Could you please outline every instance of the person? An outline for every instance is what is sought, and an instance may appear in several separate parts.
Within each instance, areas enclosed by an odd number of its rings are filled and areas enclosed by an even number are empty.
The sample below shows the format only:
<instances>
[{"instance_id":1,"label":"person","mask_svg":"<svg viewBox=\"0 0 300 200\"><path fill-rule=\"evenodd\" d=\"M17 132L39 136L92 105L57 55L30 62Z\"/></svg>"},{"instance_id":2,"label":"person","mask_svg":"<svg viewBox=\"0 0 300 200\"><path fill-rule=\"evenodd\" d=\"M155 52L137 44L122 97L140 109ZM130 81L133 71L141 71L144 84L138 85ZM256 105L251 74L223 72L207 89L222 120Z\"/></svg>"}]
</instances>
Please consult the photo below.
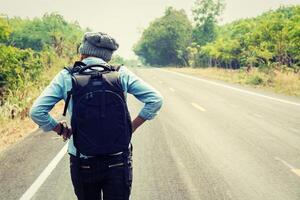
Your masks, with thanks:
<instances>
[{"instance_id":1,"label":"person","mask_svg":"<svg viewBox=\"0 0 300 200\"><path fill-rule=\"evenodd\" d=\"M102 157L85 155L81 153L78 157L78 152L74 144L74 138L72 134L72 127L68 127L65 122L59 122L49 114L54 105L62 99L66 101L68 94L72 87L71 75L66 69L62 69L54 78L41 94L34 102L30 111L30 115L33 121L38 124L43 131L53 131L63 136L64 140L69 139L68 150L70 157L70 168L71 178L75 193L79 200L128 200L130 195L132 182L132 145L125 151L109 154ZM162 106L163 98L160 93L124 66L121 66L118 70L118 80L125 95L128 93L133 95L144 104L137 116L131 123L132 127L132 133L147 120L151 120L155 117ZM88 32L84 34L82 43L79 48L80 58L81 62L87 65L106 65L111 59L113 53L119 46L115 39L105 33L99 32ZM71 118L73 105L72 98L66 110ZM127 165L122 165L118 164L125 156Z\"/></svg>"}]
</instances>

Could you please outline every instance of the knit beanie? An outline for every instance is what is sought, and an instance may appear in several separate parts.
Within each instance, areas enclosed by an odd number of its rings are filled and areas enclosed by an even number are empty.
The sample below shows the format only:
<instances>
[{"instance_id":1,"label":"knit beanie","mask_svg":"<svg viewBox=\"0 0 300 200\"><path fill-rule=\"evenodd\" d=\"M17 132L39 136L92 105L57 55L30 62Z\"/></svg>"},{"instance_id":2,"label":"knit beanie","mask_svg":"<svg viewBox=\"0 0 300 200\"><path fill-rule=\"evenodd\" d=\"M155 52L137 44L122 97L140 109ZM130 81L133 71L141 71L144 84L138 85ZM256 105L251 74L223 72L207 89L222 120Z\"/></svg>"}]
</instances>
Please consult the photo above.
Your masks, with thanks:
<instances>
[{"instance_id":1,"label":"knit beanie","mask_svg":"<svg viewBox=\"0 0 300 200\"><path fill-rule=\"evenodd\" d=\"M82 54L93 56L101 58L105 61L107 62L111 60L112 55L114 51L118 49L119 46L115 39L114 39L105 33L99 32L88 32L84 34L83 38L82 43L79 48L79 53Z\"/></svg>"}]
</instances>

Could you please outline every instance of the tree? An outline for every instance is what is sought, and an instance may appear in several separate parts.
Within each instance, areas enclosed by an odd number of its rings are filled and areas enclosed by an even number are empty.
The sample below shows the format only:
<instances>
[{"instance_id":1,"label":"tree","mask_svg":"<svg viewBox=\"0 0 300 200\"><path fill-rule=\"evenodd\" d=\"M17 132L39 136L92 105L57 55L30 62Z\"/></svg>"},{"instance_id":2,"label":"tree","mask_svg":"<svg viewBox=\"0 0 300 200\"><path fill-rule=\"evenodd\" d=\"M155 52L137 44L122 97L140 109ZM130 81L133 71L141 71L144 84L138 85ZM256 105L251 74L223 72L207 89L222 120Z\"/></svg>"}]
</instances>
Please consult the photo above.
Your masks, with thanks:
<instances>
[{"instance_id":1,"label":"tree","mask_svg":"<svg viewBox=\"0 0 300 200\"><path fill-rule=\"evenodd\" d=\"M124 58L117 54L114 54L112 57L111 62L110 60L110 64L115 65L125 65L126 61Z\"/></svg>"},{"instance_id":2,"label":"tree","mask_svg":"<svg viewBox=\"0 0 300 200\"><path fill-rule=\"evenodd\" d=\"M153 65L188 65L188 53L186 47L190 45L192 38L192 26L184 10L177 10L171 7L166 9L164 16L153 21L147 29L145 29L140 40L138 42L134 47L134 52L146 63Z\"/></svg>"},{"instance_id":3,"label":"tree","mask_svg":"<svg viewBox=\"0 0 300 200\"><path fill-rule=\"evenodd\" d=\"M0 15L0 43L6 41L9 37L11 30L8 24L7 19L4 19L7 17L3 16Z\"/></svg>"},{"instance_id":4,"label":"tree","mask_svg":"<svg viewBox=\"0 0 300 200\"><path fill-rule=\"evenodd\" d=\"M200 45L205 45L205 44L213 41L216 37L216 28L217 18L222 12L224 8L224 4L222 0L196 0L196 1L192 9L193 16L195 24L195 27L193 31L193 37L194 41Z\"/></svg>"},{"instance_id":5,"label":"tree","mask_svg":"<svg viewBox=\"0 0 300 200\"><path fill-rule=\"evenodd\" d=\"M32 20L25 20L18 18L14 18L9 20L13 28L12 32L6 44L19 48L23 49L30 48L36 51L41 51L48 48L52 48L58 56L71 56L70 51L72 54L76 53L76 44L80 42L83 32L80 26L76 23L69 23L60 15L56 13L49 13L51 14L46 14L41 18L36 18Z\"/></svg>"},{"instance_id":6,"label":"tree","mask_svg":"<svg viewBox=\"0 0 300 200\"><path fill-rule=\"evenodd\" d=\"M273 66L284 68L290 67L297 71L299 70L300 61L299 57L300 53L300 27L299 23L300 17L300 6L292 6L290 7L282 7L274 11L269 11L255 18L238 20L238 21L218 27L216 38L212 41L206 43L206 44L199 47L196 55L192 56L192 59L198 59L191 62L193 63L197 63L197 66L212 66L238 68L242 66L257 67L265 67L269 69Z\"/></svg>"}]
</instances>

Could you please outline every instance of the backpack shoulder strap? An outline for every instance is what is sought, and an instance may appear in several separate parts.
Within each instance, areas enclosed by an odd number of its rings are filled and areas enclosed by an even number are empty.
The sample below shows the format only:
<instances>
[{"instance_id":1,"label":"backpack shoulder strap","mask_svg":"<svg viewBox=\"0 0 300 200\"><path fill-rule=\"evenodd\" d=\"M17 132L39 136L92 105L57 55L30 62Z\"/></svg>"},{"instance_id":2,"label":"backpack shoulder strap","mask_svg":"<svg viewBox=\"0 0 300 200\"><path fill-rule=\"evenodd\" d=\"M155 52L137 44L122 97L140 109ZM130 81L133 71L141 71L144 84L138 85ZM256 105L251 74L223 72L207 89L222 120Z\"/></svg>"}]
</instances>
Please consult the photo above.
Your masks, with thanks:
<instances>
[{"instance_id":1,"label":"backpack shoulder strap","mask_svg":"<svg viewBox=\"0 0 300 200\"><path fill-rule=\"evenodd\" d=\"M64 69L65 69L69 72L72 77L73 77L73 74L79 70L81 66L86 66L86 64L80 61L76 61L73 65L64 67ZM71 90L67 92L67 97L65 103L63 114L63 116L66 116L67 109L72 95L72 88Z\"/></svg>"},{"instance_id":2,"label":"backpack shoulder strap","mask_svg":"<svg viewBox=\"0 0 300 200\"><path fill-rule=\"evenodd\" d=\"M74 67L72 64L71 66L67 66L63 68L66 70L67 70L72 76Z\"/></svg>"},{"instance_id":3,"label":"backpack shoulder strap","mask_svg":"<svg viewBox=\"0 0 300 200\"><path fill-rule=\"evenodd\" d=\"M104 77L108 84L122 91L123 89L122 90L121 84L119 78L119 70L122 65L118 66L111 66L110 64L110 67L112 71L109 73L104 74Z\"/></svg>"},{"instance_id":4,"label":"backpack shoulder strap","mask_svg":"<svg viewBox=\"0 0 300 200\"><path fill-rule=\"evenodd\" d=\"M86 64L80 61L76 61L73 65L67 66L63 68L66 69L71 75L79 70L80 67L85 66L86 66Z\"/></svg>"}]
</instances>

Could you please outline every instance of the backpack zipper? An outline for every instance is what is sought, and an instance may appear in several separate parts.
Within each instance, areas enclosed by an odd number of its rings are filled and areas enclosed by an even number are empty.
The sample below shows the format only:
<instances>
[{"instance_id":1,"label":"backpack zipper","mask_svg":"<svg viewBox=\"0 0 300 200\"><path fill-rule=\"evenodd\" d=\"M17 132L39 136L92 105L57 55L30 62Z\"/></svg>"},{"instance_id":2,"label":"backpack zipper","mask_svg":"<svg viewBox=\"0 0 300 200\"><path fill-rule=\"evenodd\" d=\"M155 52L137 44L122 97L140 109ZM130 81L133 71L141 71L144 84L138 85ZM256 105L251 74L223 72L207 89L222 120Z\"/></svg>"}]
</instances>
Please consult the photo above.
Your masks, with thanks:
<instances>
[{"instance_id":1,"label":"backpack zipper","mask_svg":"<svg viewBox=\"0 0 300 200\"><path fill-rule=\"evenodd\" d=\"M123 161L122 163L119 163L107 166L110 168L114 167L123 166L124 165Z\"/></svg>"}]
</instances>

